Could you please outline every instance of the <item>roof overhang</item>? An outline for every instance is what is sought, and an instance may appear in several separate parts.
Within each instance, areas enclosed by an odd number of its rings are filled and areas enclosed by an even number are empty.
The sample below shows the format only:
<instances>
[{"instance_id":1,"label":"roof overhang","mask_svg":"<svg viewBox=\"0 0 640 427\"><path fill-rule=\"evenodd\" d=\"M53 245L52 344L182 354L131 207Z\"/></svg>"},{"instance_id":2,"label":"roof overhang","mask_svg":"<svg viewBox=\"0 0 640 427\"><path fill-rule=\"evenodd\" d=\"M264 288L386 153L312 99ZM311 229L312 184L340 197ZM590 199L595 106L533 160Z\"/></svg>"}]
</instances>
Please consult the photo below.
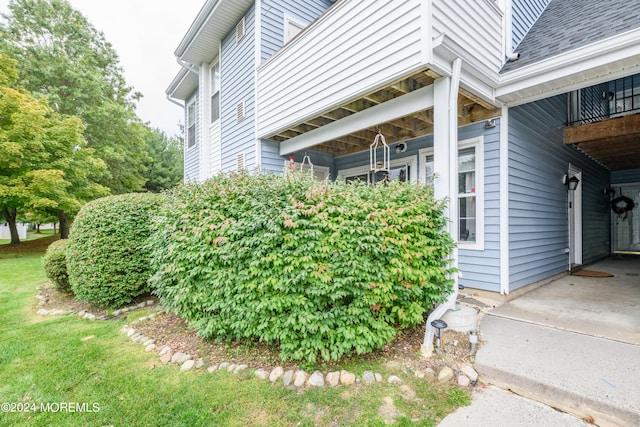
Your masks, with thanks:
<instances>
[{"instance_id":1,"label":"roof overhang","mask_svg":"<svg viewBox=\"0 0 640 427\"><path fill-rule=\"evenodd\" d=\"M510 106L514 106L523 104L612 80L639 72L640 68L640 28L599 41L563 54L548 58L542 61L502 74L496 89L496 99Z\"/></svg>"},{"instance_id":2,"label":"roof overhang","mask_svg":"<svg viewBox=\"0 0 640 427\"><path fill-rule=\"evenodd\" d=\"M198 88L199 80L197 75L192 71L186 68L182 68L175 77L165 92L170 98L186 101Z\"/></svg>"},{"instance_id":3,"label":"roof overhang","mask_svg":"<svg viewBox=\"0 0 640 427\"><path fill-rule=\"evenodd\" d=\"M190 64L199 65L204 62L209 62L218 56L220 44L251 6L255 0L207 0L177 48L175 52L176 57Z\"/></svg>"}]
</instances>

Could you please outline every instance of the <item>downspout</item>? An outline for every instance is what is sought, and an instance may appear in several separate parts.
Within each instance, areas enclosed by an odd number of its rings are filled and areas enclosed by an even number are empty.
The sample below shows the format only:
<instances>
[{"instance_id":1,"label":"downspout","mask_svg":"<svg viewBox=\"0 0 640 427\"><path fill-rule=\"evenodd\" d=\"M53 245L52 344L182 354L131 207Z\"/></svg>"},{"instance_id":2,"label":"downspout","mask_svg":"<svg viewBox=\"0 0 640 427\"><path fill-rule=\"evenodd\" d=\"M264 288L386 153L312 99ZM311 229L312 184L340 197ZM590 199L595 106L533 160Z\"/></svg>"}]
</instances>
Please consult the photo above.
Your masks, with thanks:
<instances>
[{"instance_id":1,"label":"downspout","mask_svg":"<svg viewBox=\"0 0 640 427\"><path fill-rule=\"evenodd\" d=\"M448 113L449 135L450 165L449 172L451 176L456 178L450 180L449 193L451 195L457 194L457 175L458 141L457 101L462 61L457 57L452 64L452 71L449 98ZM430 357L433 352L433 339L435 330L431 325L432 320L440 319L448 310L455 308L458 292L458 287L457 272L453 277L453 290L445 302L437 306L427 318L424 340L421 349L422 357ZM449 230L452 237L456 239L458 235L458 222L455 218L450 223ZM451 267L457 268L458 264L458 250L456 246L452 252L452 256ZM450 216L453 209L451 208L453 201L450 199Z\"/></svg>"}]
</instances>

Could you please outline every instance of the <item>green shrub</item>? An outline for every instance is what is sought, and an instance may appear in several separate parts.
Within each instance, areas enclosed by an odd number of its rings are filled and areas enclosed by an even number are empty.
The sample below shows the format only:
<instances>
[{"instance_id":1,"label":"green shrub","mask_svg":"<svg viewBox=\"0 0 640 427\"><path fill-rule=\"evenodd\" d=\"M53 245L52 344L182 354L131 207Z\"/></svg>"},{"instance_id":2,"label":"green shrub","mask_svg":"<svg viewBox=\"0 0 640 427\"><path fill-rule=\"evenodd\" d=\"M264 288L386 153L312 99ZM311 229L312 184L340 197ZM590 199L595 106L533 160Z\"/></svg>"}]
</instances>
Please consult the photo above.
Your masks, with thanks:
<instances>
[{"instance_id":1,"label":"green shrub","mask_svg":"<svg viewBox=\"0 0 640 427\"><path fill-rule=\"evenodd\" d=\"M129 303L138 296L149 292L148 280L152 273L150 266L150 249L147 243L151 230L152 218L161 204L162 196L148 193L141 194L128 194L107 197L90 202L83 207L75 219L71 229L67 255L69 276L71 287L77 299L104 307L118 307Z\"/></svg>"},{"instance_id":2,"label":"green shrub","mask_svg":"<svg viewBox=\"0 0 640 427\"><path fill-rule=\"evenodd\" d=\"M70 293L71 289L68 276L67 267L66 254L68 239L55 241L49 245L43 258L43 266L48 278L49 278L57 290L66 293Z\"/></svg>"},{"instance_id":3,"label":"green shrub","mask_svg":"<svg viewBox=\"0 0 640 427\"><path fill-rule=\"evenodd\" d=\"M394 338L397 328L422 322L424 314L452 290L447 259L454 245L449 235L442 231L446 221L443 215L444 204L433 199L430 187L397 183L373 187L365 184L318 183L308 176L285 177L239 174L219 177L205 184L184 186L172 192L152 238L154 273L153 287L165 306L190 321L201 336L227 340L251 338L280 345L282 358L315 362L318 356L326 360L338 360L345 354L369 352L382 347Z\"/></svg>"}]
</instances>

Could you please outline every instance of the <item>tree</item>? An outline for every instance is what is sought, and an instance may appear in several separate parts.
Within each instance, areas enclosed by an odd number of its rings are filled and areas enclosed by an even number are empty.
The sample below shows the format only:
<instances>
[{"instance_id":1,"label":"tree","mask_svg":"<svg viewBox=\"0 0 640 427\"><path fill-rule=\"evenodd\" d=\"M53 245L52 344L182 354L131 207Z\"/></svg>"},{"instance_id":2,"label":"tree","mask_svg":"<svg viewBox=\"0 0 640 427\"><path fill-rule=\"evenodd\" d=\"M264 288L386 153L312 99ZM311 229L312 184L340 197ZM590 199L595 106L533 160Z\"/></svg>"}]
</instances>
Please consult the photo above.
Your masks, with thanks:
<instances>
[{"instance_id":1,"label":"tree","mask_svg":"<svg viewBox=\"0 0 640 427\"><path fill-rule=\"evenodd\" d=\"M144 175L147 180L145 186L146 190L152 192L160 192L164 190L172 188L181 182L183 178L183 142L181 138L177 137L168 138L166 134L158 129L148 129L146 140L147 147L151 160L146 163L146 171Z\"/></svg>"},{"instance_id":2,"label":"tree","mask_svg":"<svg viewBox=\"0 0 640 427\"><path fill-rule=\"evenodd\" d=\"M15 61L0 52L0 139L0 192L0 208L11 232L11 244L20 244L16 226L16 222L19 212L46 213L77 212L85 201L106 194L108 190L96 182L106 170L104 163L93 156L93 150L88 147L82 135L84 126L78 117L64 117L54 112L44 100L33 97L16 84Z\"/></svg>"},{"instance_id":3,"label":"tree","mask_svg":"<svg viewBox=\"0 0 640 427\"><path fill-rule=\"evenodd\" d=\"M108 173L103 176L100 183L110 189L112 193L122 193L142 190L145 182L144 165L149 159L145 149L145 127L136 115L134 102L141 96L126 84L117 54L101 32L97 31L88 20L65 0L12 0L9 5L10 13L4 16L5 22L0 24L0 52L5 52L18 60L19 81L30 93L45 95L55 111L65 116L79 115L85 125L84 135L89 145L107 165Z\"/></svg>"}]
</instances>

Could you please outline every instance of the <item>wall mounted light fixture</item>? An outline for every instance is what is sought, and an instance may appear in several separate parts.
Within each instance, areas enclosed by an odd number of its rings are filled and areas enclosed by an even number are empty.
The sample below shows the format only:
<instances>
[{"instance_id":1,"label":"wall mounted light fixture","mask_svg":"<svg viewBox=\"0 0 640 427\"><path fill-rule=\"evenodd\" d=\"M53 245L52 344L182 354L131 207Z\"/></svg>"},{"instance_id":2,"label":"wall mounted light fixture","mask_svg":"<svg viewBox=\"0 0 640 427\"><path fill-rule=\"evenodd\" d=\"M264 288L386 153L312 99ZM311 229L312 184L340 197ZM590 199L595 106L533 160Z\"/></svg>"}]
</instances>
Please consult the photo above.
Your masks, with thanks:
<instances>
[{"instance_id":1,"label":"wall mounted light fixture","mask_svg":"<svg viewBox=\"0 0 640 427\"><path fill-rule=\"evenodd\" d=\"M563 177L563 184L567 186L568 190L575 191L577 188L580 181L574 174L570 178L566 173Z\"/></svg>"},{"instance_id":2,"label":"wall mounted light fixture","mask_svg":"<svg viewBox=\"0 0 640 427\"><path fill-rule=\"evenodd\" d=\"M494 119L487 119L485 123L485 129L487 129L494 128L496 125L496 120Z\"/></svg>"}]
</instances>

